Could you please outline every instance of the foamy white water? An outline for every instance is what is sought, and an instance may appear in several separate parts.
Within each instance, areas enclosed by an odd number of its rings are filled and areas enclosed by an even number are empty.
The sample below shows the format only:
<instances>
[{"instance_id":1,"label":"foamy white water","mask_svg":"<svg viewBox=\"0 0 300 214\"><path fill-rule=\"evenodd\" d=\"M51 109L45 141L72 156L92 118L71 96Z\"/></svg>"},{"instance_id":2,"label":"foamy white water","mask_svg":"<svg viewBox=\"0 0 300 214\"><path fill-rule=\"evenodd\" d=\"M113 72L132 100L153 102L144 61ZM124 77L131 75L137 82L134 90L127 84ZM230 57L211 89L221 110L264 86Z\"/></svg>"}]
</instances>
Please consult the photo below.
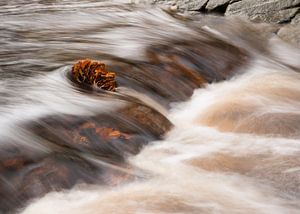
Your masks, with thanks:
<instances>
[{"instance_id":1,"label":"foamy white water","mask_svg":"<svg viewBox=\"0 0 300 214\"><path fill-rule=\"evenodd\" d=\"M31 204L25 209L24 214L39 213L195 213L298 213L300 198L300 161L299 157L300 151L299 130L300 116L300 74L293 71L286 67L259 60L254 62L246 73L229 81L210 85L205 88L196 90L190 101L183 103L174 104L168 117L175 123L174 129L168 133L164 141L155 142L143 149L141 153L135 157L131 158L130 163L138 169L137 174L143 172L145 179L139 180L123 185L111 188L103 188L95 186L78 187L71 191L51 193ZM269 133L268 126L280 127L280 130ZM239 123L247 123L248 129L238 129ZM265 114L264 120L256 120L254 125L252 118L258 118ZM284 113L282 120L275 119Z\"/></svg>"},{"instance_id":2,"label":"foamy white water","mask_svg":"<svg viewBox=\"0 0 300 214\"><path fill-rule=\"evenodd\" d=\"M215 17L181 15L177 17L156 8L146 8L124 4L132 1L91 1L76 1L48 2L34 1L29 4L23 1L19 4L14 1L0 7L0 14L3 19L0 32L3 37L3 56L0 60L0 73L3 77L0 81L0 135L3 145L25 145L48 154L57 152L50 142L26 128L31 122L42 123L39 119L49 116L79 116L86 117L104 113L114 117L115 111L127 106L133 98L142 101L169 119L174 126L161 141L154 141L144 147L138 155L128 157L128 168L106 162L81 150L76 154L109 168L132 175L135 178L113 183L115 178L108 173L103 175L110 185L88 185L81 181L69 190L53 191L40 198L34 198L17 208L19 213L30 214L76 213L80 214L117 213L139 213L143 214L158 213L203 213L207 214L224 213L300 213L300 78L299 49L290 46L271 36L262 29L240 20ZM154 47L155 58L161 63L171 60L160 45L173 46L174 57L189 69L196 70L193 66L198 65L199 69L224 68L227 62L235 62L228 55L234 48L243 50L246 54L240 57L238 51L233 56L246 61L238 66L233 78L212 78L211 83L195 90L190 99L185 102L171 103L171 108L167 111L163 97L171 93L180 97L191 84L183 81L172 87L167 76L160 77L161 70L156 68L158 73L154 78L166 80L160 85L144 73L133 73L139 77L130 83L130 74L121 80L133 87L119 87L116 93L103 93L81 90L65 76L76 59L89 57L104 60L110 67L111 60L129 61L136 66L120 66L119 70L126 68L125 73L135 72L131 68L153 65L144 63L149 59L149 48ZM43 182L37 179L20 190L29 189L29 193L40 191ZM21 183L36 165L46 163L34 160L33 166L25 169L16 183ZM205 46L208 56L197 51L184 53L198 43ZM0 187L11 187L9 173L3 177L0 173ZM7 197L9 206L18 189L13 186ZM60 149L63 157L69 155L70 149ZM220 55L219 44L224 50L224 55ZM188 40L185 45L179 46L182 40ZM185 56L195 57L193 63ZM133 88L142 82L142 88ZM72 153L70 160L77 164L73 158ZM22 195L15 200L23 200ZM201 54L196 58L193 53Z\"/></svg>"}]
</instances>

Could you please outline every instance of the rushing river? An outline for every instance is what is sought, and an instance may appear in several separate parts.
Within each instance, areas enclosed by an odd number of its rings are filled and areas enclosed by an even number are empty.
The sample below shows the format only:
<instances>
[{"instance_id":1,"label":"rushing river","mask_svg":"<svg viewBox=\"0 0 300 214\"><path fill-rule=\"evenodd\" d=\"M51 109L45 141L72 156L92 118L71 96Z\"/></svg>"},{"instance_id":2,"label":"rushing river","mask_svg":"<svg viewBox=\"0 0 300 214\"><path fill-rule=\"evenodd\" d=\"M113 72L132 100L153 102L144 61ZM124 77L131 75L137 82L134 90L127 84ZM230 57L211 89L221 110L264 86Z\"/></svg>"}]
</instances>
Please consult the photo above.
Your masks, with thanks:
<instances>
[{"instance_id":1,"label":"rushing river","mask_svg":"<svg viewBox=\"0 0 300 214\"><path fill-rule=\"evenodd\" d=\"M264 25L254 25L238 19L196 14L180 14L147 5L136 5L127 1L67 0L1 0L0 8L0 213L48 214L61 213L95 214L102 213L196 213L266 213L300 213L300 50L284 43L270 33L271 27ZM80 87L70 80L69 74L73 64L87 58L103 61L108 69L115 72L118 85L116 92L107 92L100 89Z\"/></svg>"}]
</instances>

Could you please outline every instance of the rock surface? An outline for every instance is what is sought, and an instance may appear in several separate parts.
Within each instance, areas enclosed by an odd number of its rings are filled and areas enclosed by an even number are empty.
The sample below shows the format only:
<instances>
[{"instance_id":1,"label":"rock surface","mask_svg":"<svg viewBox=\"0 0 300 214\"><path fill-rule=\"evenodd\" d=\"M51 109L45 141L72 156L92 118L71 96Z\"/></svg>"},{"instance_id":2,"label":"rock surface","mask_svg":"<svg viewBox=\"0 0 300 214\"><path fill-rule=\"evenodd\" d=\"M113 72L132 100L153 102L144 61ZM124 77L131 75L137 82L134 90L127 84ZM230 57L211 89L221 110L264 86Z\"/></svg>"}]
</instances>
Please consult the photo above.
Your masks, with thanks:
<instances>
[{"instance_id":1,"label":"rock surface","mask_svg":"<svg viewBox=\"0 0 300 214\"><path fill-rule=\"evenodd\" d=\"M195 88L201 87L208 83L222 81L230 78L238 72L242 72L239 68L247 63L249 56L245 51L218 39L212 35L210 40L202 41L199 39L178 40L170 41L166 44L157 44L147 48L146 52L147 60L134 65L131 63L124 63L112 64L111 67L117 74L117 81L120 87L124 87L133 89L149 96L155 100L159 101L161 105L165 105L161 102L166 102L166 107L172 102L178 102L188 99L192 94Z\"/></svg>"},{"instance_id":2,"label":"rock surface","mask_svg":"<svg viewBox=\"0 0 300 214\"><path fill-rule=\"evenodd\" d=\"M256 14L250 17L251 20L257 22L277 23L282 23L289 22L296 14L299 10L298 8L292 8L290 9L286 9L278 11L271 11L267 13Z\"/></svg>"},{"instance_id":3,"label":"rock surface","mask_svg":"<svg viewBox=\"0 0 300 214\"><path fill-rule=\"evenodd\" d=\"M256 21L276 23L280 23L288 21L294 17L299 10L300 0L241 0L243 1L234 2L228 6L225 14L226 16L233 15L245 16L252 20Z\"/></svg>"},{"instance_id":4,"label":"rock surface","mask_svg":"<svg viewBox=\"0 0 300 214\"><path fill-rule=\"evenodd\" d=\"M221 6L225 6L227 5L231 2L233 1L231 0L209 0L205 8L209 11L211 11Z\"/></svg>"},{"instance_id":5,"label":"rock surface","mask_svg":"<svg viewBox=\"0 0 300 214\"><path fill-rule=\"evenodd\" d=\"M58 191L71 188L75 185L85 183L89 184L110 185L116 185L135 178L133 174L129 173L130 167L126 161L126 157L136 154L149 142L155 140L159 140L172 126L168 119L154 109L142 104L132 103L125 108L113 113L104 113L93 116L51 115L41 118L37 121L31 121L24 124L24 128L34 136L39 139L39 145L45 148L45 151L29 147L26 145L16 145L11 142L7 143L1 142L0 153L0 213L6 213L22 206L30 200L40 197L53 190Z\"/></svg>"},{"instance_id":6,"label":"rock surface","mask_svg":"<svg viewBox=\"0 0 300 214\"><path fill-rule=\"evenodd\" d=\"M195 11L200 10L205 7L205 6L208 1L209 0L147 0L143 1L133 1L136 3L147 3L166 6L169 6L171 10L176 7L179 10Z\"/></svg>"}]
</instances>

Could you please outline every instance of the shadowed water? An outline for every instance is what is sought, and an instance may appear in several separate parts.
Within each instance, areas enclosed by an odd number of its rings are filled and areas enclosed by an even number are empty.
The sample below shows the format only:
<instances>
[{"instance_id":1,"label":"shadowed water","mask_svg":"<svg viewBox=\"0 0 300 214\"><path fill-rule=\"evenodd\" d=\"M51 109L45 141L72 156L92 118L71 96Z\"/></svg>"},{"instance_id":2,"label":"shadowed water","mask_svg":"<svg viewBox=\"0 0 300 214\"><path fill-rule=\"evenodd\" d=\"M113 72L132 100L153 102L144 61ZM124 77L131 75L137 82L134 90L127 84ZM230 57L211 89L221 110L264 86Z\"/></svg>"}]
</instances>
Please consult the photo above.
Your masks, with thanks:
<instances>
[{"instance_id":1,"label":"shadowed water","mask_svg":"<svg viewBox=\"0 0 300 214\"><path fill-rule=\"evenodd\" d=\"M0 5L0 213L220 213L298 213L300 209L300 143L300 77L299 50L280 41L264 26L255 26L242 20L193 14L177 14L147 5L135 5L126 1L73 1L38 0L34 1L2 1ZM94 88L81 87L70 79L71 67L77 60L88 58L103 61L109 70L115 72L118 86L116 92L109 92Z\"/></svg>"}]
</instances>

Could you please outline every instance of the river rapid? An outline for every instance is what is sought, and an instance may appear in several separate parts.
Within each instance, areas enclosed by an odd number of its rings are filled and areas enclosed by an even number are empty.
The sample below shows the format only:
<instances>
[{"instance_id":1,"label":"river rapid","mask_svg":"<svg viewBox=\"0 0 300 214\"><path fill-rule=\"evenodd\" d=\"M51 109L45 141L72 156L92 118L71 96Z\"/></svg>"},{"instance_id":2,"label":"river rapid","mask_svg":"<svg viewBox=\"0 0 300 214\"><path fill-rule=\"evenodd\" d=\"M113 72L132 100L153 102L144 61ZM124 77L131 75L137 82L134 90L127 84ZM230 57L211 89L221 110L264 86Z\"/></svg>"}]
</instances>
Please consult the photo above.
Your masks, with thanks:
<instances>
[{"instance_id":1,"label":"river rapid","mask_svg":"<svg viewBox=\"0 0 300 214\"><path fill-rule=\"evenodd\" d=\"M0 213L46 214L59 213L87 214L110 213L158 213L203 213L207 214L224 213L281 213L296 214L300 211L300 49L283 42L270 32L272 27L262 24L253 25L241 19L185 13L176 13L149 5L137 5L127 1L65 0L5 0L0 3L0 149L1 154L0 177ZM114 143L96 152L82 147L65 147L57 143L65 127L76 127L73 117L77 120L94 121L101 120L127 133L134 133L134 142L147 142L133 151L130 146ZM72 83L68 76L72 66L78 60L87 58L103 61L116 75L119 86L116 92L104 92L100 90L85 90ZM81 177L75 181L54 179L50 174L59 163L76 170L71 177ZM134 104L143 104L152 110L142 111L146 116L140 116L133 122L118 111ZM11 147L18 148L21 157L26 156L27 160L17 167L11 162L5 162L6 154L13 154ZM60 162L43 171L54 151ZM53 177L69 177L59 173ZM42 118L54 118L50 122ZM81 165L83 159L87 161L86 165ZM94 168L87 163L93 163Z\"/></svg>"}]
</instances>

